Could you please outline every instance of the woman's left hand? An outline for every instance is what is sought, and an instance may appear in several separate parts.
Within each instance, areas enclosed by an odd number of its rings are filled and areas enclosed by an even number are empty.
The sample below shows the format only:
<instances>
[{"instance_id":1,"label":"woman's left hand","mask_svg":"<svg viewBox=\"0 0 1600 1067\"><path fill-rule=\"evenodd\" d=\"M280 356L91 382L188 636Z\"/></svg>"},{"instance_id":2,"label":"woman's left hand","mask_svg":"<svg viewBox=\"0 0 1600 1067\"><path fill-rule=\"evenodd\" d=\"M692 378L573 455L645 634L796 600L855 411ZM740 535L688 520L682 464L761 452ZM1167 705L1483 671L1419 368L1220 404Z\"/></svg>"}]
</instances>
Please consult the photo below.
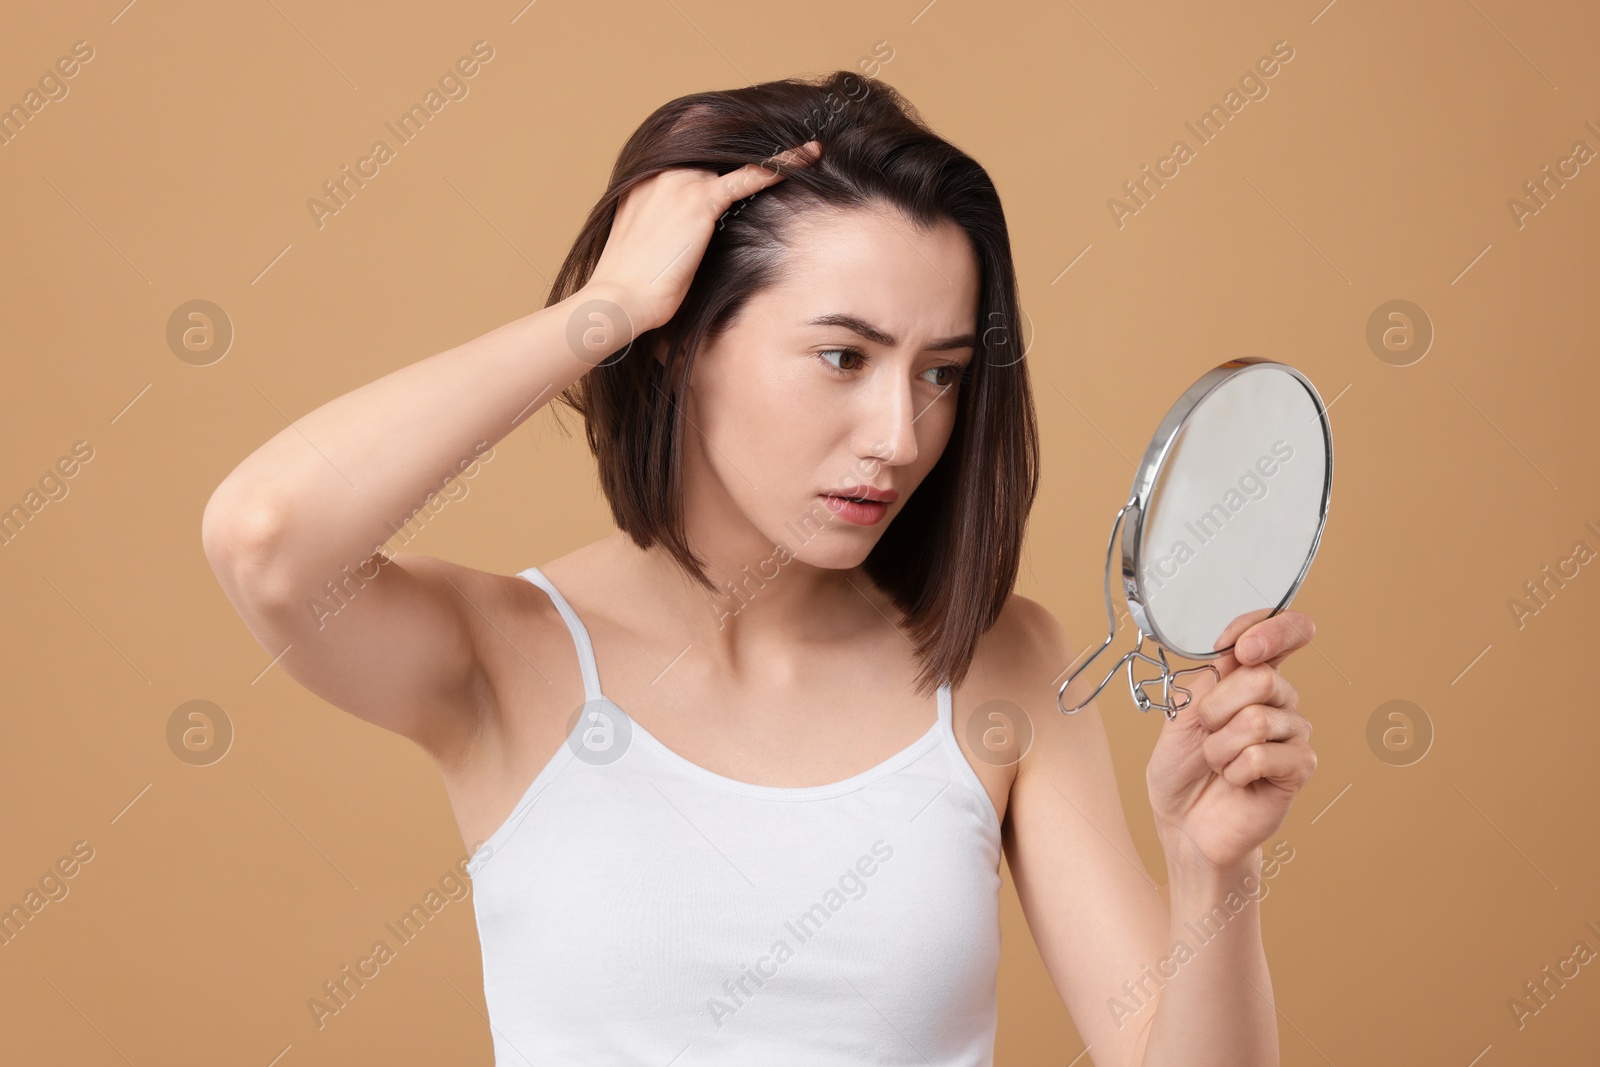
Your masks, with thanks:
<instances>
[{"instance_id":1,"label":"woman's left hand","mask_svg":"<svg viewBox=\"0 0 1600 1067\"><path fill-rule=\"evenodd\" d=\"M1147 782L1157 828L1168 854L1192 869L1236 870L1282 823L1296 794L1313 773L1318 760L1308 741L1312 723L1297 711L1298 692L1276 669L1291 652L1309 643L1316 629L1309 615L1289 609L1271 617L1265 608L1235 618L1213 647L1237 643L1231 651L1211 661L1222 677L1216 681L1208 670L1179 679L1193 696L1162 729L1147 768ZM1174 693L1168 703L1183 700L1182 694Z\"/></svg>"}]
</instances>

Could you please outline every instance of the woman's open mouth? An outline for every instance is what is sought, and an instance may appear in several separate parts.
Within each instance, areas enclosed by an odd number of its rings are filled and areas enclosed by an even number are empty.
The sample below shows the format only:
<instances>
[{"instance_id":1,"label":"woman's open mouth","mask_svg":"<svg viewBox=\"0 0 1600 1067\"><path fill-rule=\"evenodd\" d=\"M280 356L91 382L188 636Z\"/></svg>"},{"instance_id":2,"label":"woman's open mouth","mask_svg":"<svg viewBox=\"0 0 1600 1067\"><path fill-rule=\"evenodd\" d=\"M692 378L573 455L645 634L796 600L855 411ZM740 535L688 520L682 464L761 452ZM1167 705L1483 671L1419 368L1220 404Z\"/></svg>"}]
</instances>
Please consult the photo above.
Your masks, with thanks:
<instances>
[{"instance_id":1,"label":"woman's open mouth","mask_svg":"<svg viewBox=\"0 0 1600 1067\"><path fill-rule=\"evenodd\" d=\"M827 507L847 521L858 525L869 526L878 523L886 514L889 507L888 502L862 498L823 494L822 497Z\"/></svg>"}]
</instances>

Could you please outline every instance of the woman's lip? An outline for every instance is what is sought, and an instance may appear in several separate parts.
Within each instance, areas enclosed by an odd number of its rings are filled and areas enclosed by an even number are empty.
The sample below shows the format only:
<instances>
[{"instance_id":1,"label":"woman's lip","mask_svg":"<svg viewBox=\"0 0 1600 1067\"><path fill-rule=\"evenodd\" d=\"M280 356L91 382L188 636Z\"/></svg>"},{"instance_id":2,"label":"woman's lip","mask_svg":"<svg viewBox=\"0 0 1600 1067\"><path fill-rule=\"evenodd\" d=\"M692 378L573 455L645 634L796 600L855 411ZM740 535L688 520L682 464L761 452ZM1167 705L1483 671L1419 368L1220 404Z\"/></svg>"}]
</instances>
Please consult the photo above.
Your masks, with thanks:
<instances>
[{"instance_id":1,"label":"woman's lip","mask_svg":"<svg viewBox=\"0 0 1600 1067\"><path fill-rule=\"evenodd\" d=\"M826 506L844 520L857 525L867 526L874 525L883 519L888 509L888 504L883 502L871 502L859 503L851 499L827 494L821 494Z\"/></svg>"},{"instance_id":2,"label":"woman's lip","mask_svg":"<svg viewBox=\"0 0 1600 1067\"><path fill-rule=\"evenodd\" d=\"M826 494L849 498L862 499L891 504L897 499L899 494L891 489L879 489L869 486L859 485L841 486L837 493Z\"/></svg>"}]
</instances>

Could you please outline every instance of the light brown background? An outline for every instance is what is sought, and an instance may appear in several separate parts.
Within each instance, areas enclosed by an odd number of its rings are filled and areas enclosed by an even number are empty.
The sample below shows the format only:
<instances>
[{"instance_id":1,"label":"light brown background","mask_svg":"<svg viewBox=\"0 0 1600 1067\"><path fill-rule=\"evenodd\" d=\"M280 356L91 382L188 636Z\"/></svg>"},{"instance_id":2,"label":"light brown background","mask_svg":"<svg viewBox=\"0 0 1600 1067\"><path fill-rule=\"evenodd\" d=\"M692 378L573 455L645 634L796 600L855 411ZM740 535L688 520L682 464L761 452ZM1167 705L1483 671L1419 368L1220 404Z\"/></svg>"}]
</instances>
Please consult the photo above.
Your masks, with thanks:
<instances>
[{"instance_id":1,"label":"light brown background","mask_svg":"<svg viewBox=\"0 0 1600 1067\"><path fill-rule=\"evenodd\" d=\"M198 523L209 493L245 453L331 397L535 309L624 138L659 103L688 92L855 65L886 40L894 55L880 73L991 172L1005 200L1027 313L1047 466L1019 591L1053 608L1081 645L1100 641L1103 543L1143 446L1169 402L1209 366L1241 354L1285 359L1308 374L1332 404L1337 476L1325 543L1299 600L1320 631L1283 669L1300 690L1322 763L1278 835L1296 850L1262 905L1286 1064L1593 1064L1600 1056L1600 963L1591 963L1520 1030L1506 1003L1600 925L1593 647L1600 615L1600 564L1589 563L1519 630L1506 603L1581 541L1600 551L1595 399L1600 163L1591 163L1520 229L1506 202L1600 123L1592 5L1430 0L1419 3L1064 4L663 2L333 6L290 0L234 5L110 1L9 14L0 41L0 104L11 105L80 38L96 55L0 156L1 507L18 503L74 441L89 440L95 456L0 555L6 626L0 901L9 908L79 839L96 855L0 956L0 1060L46 1064L489 1063L476 935L468 902L454 903L320 1031L305 1003L464 854L439 781L422 752L317 700L275 669L230 609L201 555ZM610 528L582 438L561 436L545 412L520 429L408 548L507 573L554 557ZM998 1062L1066 1064L1081 1052L1006 881ZM305 204L480 38L496 56L348 207L318 230ZM1106 203L1280 39L1296 56L1144 209L1117 229ZM1142 774L1160 717L1137 713L1119 683L1102 698L1134 835L1154 877L1164 879ZM217 302L238 331L230 352L209 367L180 362L164 340L168 316L195 297ZM175 759L164 732L174 708L200 697L222 706L237 732L226 758L203 768ZM1396 297L1421 305L1438 334L1419 363L1390 366L1364 340L1369 314ZM1437 734L1421 762L1396 768L1368 748L1368 718L1392 698L1420 705Z\"/></svg>"}]
</instances>

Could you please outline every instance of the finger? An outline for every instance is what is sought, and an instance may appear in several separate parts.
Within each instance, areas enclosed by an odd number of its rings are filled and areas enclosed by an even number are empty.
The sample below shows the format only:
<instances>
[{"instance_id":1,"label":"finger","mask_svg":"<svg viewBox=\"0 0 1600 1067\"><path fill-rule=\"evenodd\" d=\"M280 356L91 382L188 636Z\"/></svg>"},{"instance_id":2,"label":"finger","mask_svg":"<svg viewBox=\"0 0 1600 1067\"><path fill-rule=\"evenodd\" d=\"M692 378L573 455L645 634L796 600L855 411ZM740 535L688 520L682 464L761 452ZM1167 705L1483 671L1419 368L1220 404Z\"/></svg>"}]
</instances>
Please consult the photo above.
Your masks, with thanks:
<instances>
[{"instance_id":1,"label":"finger","mask_svg":"<svg viewBox=\"0 0 1600 1067\"><path fill-rule=\"evenodd\" d=\"M1288 610L1251 626L1242 633L1234 650L1235 658L1241 663L1269 663L1275 666L1290 653L1310 643L1315 631L1314 621L1305 612Z\"/></svg>"},{"instance_id":2,"label":"finger","mask_svg":"<svg viewBox=\"0 0 1600 1067\"><path fill-rule=\"evenodd\" d=\"M1298 691L1276 668L1263 664L1239 666L1195 701L1197 716L1202 725L1212 732L1220 731L1241 710L1255 703L1294 710L1298 702Z\"/></svg>"},{"instance_id":3,"label":"finger","mask_svg":"<svg viewBox=\"0 0 1600 1067\"><path fill-rule=\"evenodd\" d=\"M1242 787L1259 780L1266 780L1296 791L1305 784L1315 771L1317 760L1316 752L1303 742L1268 742L1248 747L1221 772L1221 776L1233 785Z\"/></svg>"},{"instance_id":4,"label":"finger","mask_svg":"<svg viewBox=\"0 0 1600 1067\"><path fill-rule=\"evenodd\" d=\"M1271 616L1273 608L1261 608L1241 615L1232 620L1217 639L1213 646L1214 651L1233 645L1239 636L1255 624Z\"/></svg>"},{"instance_id":5,"label":"finger","mask_svg":"<svg viewBox=\"0 0 1600 1067\"><path fill-rule=\"evenodd\" d=\"M802 144L786 150L768 158L766 162L792 166L807 166L816 161L822 155L822 145L819 139L813 139Z\"/></svg>"},{"instance_id":6,"label":"finger","mask_svg":"<svg viewBox=\"0 0 1600 1067\"><path fill-rule=\"evenodd\" d=\"M1290 609L1273 615L1271 608L1259 608L1254 611L1248 611L1230 622L1211 648L1226 648L1231 645L1230 653L1240 665L1268 661L1276 656L1287 656L1295 649L1308 644L1317 631L1317 625L1307 613Z\"/></svg>"},{"instance_id":7,"label":"finger","mask_svg":"<svg viewBox=\"0 0 1600 1067\"><path fill-rule=\"evenodd\" d=\"M1206 738L1202 745L1202 754L1212 770L1220 773L1250 746L1271 742L1288 741L1300 738L1309 739L1311 724L1304 716L1295 711L1269 705L1255 704L1242 709L1232 717L1225 727Z\"/></svg>"},{"instance_id":8,"label":"finger","mask_svg":"<svg viewBox=\"0 0 1600 1067\"><path fill-rule=\"evenodd\" d=\"M776 154L759 163L748 164L719 177L716 182L718 190L727 203L724 207L772 185L786 177L784 167L807 166L821 156L821 142L815 139L804 144Z\"/></svg>"}]
</instances>

